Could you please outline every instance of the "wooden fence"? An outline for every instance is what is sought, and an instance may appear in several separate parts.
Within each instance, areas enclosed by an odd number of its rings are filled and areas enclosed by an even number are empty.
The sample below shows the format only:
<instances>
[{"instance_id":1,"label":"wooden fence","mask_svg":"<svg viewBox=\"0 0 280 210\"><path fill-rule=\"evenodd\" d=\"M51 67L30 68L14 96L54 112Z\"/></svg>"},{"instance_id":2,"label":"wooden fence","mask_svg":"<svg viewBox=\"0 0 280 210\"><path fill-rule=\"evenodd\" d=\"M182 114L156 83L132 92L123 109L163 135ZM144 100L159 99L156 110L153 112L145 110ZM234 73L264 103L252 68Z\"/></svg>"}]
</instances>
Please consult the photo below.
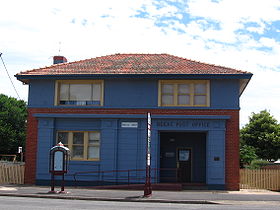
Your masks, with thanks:
<instances>
[{"instance_id":1,"label":"wooden fence","mask_svg":"<svg viewBox=\"0 0 280 210\"><path fill-rule=\"evenodd\" d=\"M0 161L0 184L24 184L24 173L25 167L24 163L1 163Z\"/></svg>"},{"instance_id":2,"label":"wooden fence","mask_svg":"<svg viewBox=\"0 0 280 210\"><path fill-rule=\"evenodd\" d=\"M243 189L261 189L274 190L279 191L280 189L280 170L270 169L259 169L255 170L249 169L240 169L240 188Z\"/></svg>"}]
</instances>

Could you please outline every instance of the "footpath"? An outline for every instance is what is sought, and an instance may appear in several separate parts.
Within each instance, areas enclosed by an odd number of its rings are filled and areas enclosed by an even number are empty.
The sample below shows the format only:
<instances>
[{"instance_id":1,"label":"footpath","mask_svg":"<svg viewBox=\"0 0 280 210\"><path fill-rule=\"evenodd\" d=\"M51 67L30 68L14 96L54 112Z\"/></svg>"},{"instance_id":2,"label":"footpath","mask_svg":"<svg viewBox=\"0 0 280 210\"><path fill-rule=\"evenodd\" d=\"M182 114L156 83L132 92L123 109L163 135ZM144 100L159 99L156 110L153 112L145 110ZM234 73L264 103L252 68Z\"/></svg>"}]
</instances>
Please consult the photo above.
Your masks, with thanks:
<instances>
[{"instance_id":1,"label":"footpath","mask_svg":"<svg viewBox=\"0 0 280 210\"><path fill-rule=\"evenodd\" d=\"M149 202L172 203L199 204L249 204L280 204L280 192L276 192L265 190L251 190L229 191L197 191L193 190L179 191L153 191L152 196L148 197L143 197L143 191L137 190L117 190L80 188L68 187L64 188L66 193L54 193L52 194L48 193L50 189L49 187L20 185L0 185L0 196L34 197L38 198L57 199L69 199L84 200L107 201L134 202ZM56 188L56 190L60 190L60 188Z\"/></svg>"}]
</instances>

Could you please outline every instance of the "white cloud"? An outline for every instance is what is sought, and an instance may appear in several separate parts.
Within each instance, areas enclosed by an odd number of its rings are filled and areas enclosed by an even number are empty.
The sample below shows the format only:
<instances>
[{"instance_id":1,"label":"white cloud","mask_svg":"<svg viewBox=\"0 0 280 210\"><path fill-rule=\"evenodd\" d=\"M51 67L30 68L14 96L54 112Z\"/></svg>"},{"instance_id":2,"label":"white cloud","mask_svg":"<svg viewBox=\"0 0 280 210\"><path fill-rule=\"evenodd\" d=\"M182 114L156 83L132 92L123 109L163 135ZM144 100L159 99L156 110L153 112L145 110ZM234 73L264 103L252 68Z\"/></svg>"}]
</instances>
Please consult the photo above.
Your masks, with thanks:
<instances>
[{"instance_id":1,"label":"white cloud","mask_svg":"<svg viewBox=\"0 0 280 210\"><path fill-rule=\"evenodd\" d=\"M262 44L262 46L267 47L273 47L279 45L279 43L278 43L273 39L264 37L259 40L260 44Z\"/></svg>"},{"instance_id":2,"label":"white cloud","mask_svg":"<svg viewBox=\"0 0 280 210\"><path fill-rule=\"evenodd\" d=\"M198 31L198 33L205 38L210 37L207 39L213 39L227 43L234 43L238 41L239 34L236 34L237 31L245 29L251 32L256 32L260 34L263 34L266 26L265 23L269 25L272 21L279 20L280 12L279 10L280 6L280 1L276 0L270 0L265 2L261 0L234 0L236 1L228 0L223 0L216 2L209 0L191 0L188 5L188 11L190 15L194 18L202 18L216 22L219 24L220 28L215 30L211 29L208 31ZM247 28L245 24L249 24L253 22L255 26L249 26ZM196 24L200 24L197 21Z\"/></svg>"},{"instance_id":3,"label":"white cloud","mask_svg":"<svg viewBox=\"0 0 280 210\"><path fill-rule=\"evenodd\" d=\"M279 20L279 10L280 2L277 0L270 0L266 1L260 0L221 0L216 2L209 0L191 0L189 4L188 11L191 15L199 17L203 17L214 20L219 21L226 26L230 27L236 30L240 27L239 23L244 21L249 22L253 22L262 23L262 21L270 21Z\"/></svg>"},{"instance_id":4,"label":"white cloud","mask_svg":"<svg viewBox=\"0 0 280 210\"><path fill-rule=\"evenodd\" d=\"M268 70L266 71L256 71L249 84L247 88L241 97L241 112L240 119L243 125L248 122L248 116L253 112L257 113L262 110L266 109L271 112L274 117L280 121L280 108L279 104L280 96L280 86L279 84L280 72L277 72Z\"/></svg>"},{"instance_id":5,"label":"white cloud","mask_svg":"<svg viewBox=\"0 0 280 210\"><path fill-rule=\"evenodd\" d=\"M265 30L266 26L263 22L259 22L257 26L251 26L243 29L249 30L247 31L251 32L254 32L259 34L263 34Z\"/></svg>"}]
</instances>

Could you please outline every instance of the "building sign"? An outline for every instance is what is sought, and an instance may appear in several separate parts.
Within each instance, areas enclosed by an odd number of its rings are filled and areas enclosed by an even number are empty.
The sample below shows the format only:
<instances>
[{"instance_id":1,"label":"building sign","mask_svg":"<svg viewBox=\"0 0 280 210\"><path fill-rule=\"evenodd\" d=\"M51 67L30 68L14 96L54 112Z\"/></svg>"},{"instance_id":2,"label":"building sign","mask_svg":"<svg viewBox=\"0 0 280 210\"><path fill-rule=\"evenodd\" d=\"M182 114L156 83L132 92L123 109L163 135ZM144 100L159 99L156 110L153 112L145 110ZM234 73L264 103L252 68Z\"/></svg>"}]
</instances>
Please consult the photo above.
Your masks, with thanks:
<instances>
[{"instance_id":1,"label":"building sign","mask_svg":"<svg viewBox=\"0 0 280 210\"><path fill-rule=\"evenodd\" d=\"M121 122L121 127L124 128L138 128L138 122Z\"/></svg>"},{"instance_id":2,"label":"building sign","mask_svg":"<svg viewBox=\"0 0 280 210\"><path fill-rule=\"evenodd\" d=\"M180 127L189 128L208 128L210 127L210 123L209 121L195 120L163 120L161 121L157 121L156 126L159 127L171 127L182 128Z\"/></svg>"}]
</instances>

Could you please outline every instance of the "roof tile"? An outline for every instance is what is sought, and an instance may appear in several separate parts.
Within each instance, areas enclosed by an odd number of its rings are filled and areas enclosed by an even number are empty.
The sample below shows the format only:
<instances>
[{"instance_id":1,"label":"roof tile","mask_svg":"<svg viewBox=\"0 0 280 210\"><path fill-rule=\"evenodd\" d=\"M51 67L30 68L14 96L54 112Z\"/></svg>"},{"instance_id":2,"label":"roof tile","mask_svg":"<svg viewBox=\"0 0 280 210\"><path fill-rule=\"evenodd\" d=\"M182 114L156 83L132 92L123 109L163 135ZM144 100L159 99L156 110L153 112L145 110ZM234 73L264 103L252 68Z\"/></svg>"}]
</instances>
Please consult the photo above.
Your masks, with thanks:
<instances>
[{"instance_id":1,"label":"roof tile","mask_svg":"<svg viewBox=\"0 0 280 210\"><path fill-rule=\"evenodd\" d=\"M91 74L248 74L249 72L242 71L230 68L199 62L175 56L167 54L115 54L113 55L109 55L73 62L52 65L52 66L21 72L16 76L27 75L68 75Z\"/></svg>"}]
</instances>

